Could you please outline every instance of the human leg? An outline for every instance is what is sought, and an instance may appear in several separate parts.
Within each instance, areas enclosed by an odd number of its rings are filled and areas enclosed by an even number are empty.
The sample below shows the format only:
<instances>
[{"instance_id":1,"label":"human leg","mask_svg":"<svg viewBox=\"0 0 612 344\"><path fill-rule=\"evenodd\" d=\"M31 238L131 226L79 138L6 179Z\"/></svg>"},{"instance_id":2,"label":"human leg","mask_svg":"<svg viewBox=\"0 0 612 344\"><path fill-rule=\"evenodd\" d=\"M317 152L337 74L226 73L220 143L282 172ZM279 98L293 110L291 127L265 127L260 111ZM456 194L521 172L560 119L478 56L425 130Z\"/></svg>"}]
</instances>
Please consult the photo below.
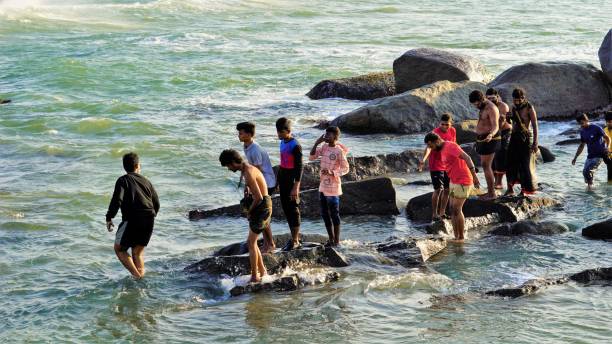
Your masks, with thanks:
<instances>
[{"instance_id":1,"label":"human leg","mask_svg":"<svg viewBox=\"0 0 612 344\"><path fill-rule=\"evenodd\" d=\"M328 235L328 239L329 243L333 243L334 242L334 238L333 227L329 211L329 207L327 201L327 197L321 192L319 193L320 205L320 210L321 216L324 222L326 230Z\"/></svg>"},{"instance_id":2,"label":"human leg","mask_svg":"<svg viewBox=\"0 0 612 344\"><path fill-rule=\"evenodd\" d=\"M601 164L602 160L601 158L589 158L591 159L586 159L583 170L583 176L589 190L593 189L592 188L593 181L595 172Z\"/></svg>"},{"instance_id":3,"label":"human leg","mask_svg":"<svg viewBox=\"0 0 612 344\"><path fill-rule=\"evenodd\" d=\"M259 260L261 257L261 253L259 250L257 243L258 234L249 229L247 241L247 245L249 250L249 258L251 273L251 277L250 282L260 282L261 280L258 274L258 269L260 265Z\"/></svg>"},{"instance_id":4,"label":"human leg","mask_svg":"<svg viewBox=\"0 0 612 344\"><path fill-rule=\"evenodd\" d=\"M144 252L145 246L137 245L132 248L132 259L134 263L135 266L139 272L141 277L144 277L145 273L144 258Z\"/></svg>"},{"instance_id":5,"label":"human leg","mask_svg":"<svg viewBox=\"0 0 612 344\"><path fill-rule=\"evenodd\" d=\"M139 272L133 261L132 257L128 254L127 250L128 248L115 243L114 248L117 257L124 267L131 273L134 278L139 279L142 277Z\"/></svg>"},{"instance_id":6,"label":"human leg","mask_svg":"<svg viewBox=\"0 0 612 344\"><path fill-rule=\"evenodd\" d=\"M495 192L494 175L492 167L492 163L495 155L494 153L492 154L484 155L480 155L481 163L485 177L487 185L487 190L486 199L494 199L496 196Z\"/></svg>"},{"instance_id":7,"label":"human leg","mask_svg":"<svg viewBox=\"0 0 612 344\"><path fill-rule=\"evenodd\" d=\"M339 196L330 196L332 197L327 197L327 201L330 213L331 223L332 221L334 232L334 240L333 242L335 246L339 245L340 239L340 221L341 223L339 212Z\"/></svg>"}]
</instances>

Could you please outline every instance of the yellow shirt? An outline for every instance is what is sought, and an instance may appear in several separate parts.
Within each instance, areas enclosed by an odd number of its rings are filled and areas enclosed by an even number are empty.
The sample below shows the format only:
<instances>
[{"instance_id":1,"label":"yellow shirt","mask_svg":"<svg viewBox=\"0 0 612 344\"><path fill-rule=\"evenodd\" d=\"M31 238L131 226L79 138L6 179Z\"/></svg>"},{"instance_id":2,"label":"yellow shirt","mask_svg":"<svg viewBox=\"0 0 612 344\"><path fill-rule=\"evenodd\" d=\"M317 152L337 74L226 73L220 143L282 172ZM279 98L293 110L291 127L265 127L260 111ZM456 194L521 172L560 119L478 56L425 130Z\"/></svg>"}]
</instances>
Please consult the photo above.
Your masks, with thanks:
<instances>
[{"instance_id":1,"label":"yellow shirt","mask_svg":"<svg viewBox=\"0 0 612 344\"><path fill-rule=\"evenodd\" d=\"M607 136L612 140L612 129L611 129L606 126L605 128L604 126L604 131ZM608 147L609 149L609 153L612 153L612 141L611 143Z\"/></svg>"}]
</instances>

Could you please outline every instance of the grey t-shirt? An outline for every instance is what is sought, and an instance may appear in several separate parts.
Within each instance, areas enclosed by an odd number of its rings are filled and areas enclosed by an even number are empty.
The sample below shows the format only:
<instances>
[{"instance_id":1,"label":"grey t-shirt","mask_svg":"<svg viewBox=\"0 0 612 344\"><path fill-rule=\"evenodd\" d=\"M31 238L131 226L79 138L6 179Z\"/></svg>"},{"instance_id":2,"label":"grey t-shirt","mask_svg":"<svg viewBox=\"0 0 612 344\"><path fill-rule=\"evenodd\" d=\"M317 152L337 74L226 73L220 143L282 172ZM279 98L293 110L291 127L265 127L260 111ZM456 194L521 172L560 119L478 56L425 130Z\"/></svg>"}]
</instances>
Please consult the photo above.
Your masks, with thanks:
<instances>
[{"instance_id":1,"label":"grey t-shirt","mask_svg":"<svg viewBox=\"0 0 612 344\"><path fill-rule=\"evenodd\" d=\"M262 149L260 145L254 142L248 146L244 148L244 152L246 156L249 163L256 166L260 167L263 173L268 188L272 188L276 186L276 178L268 155L266 151Z\"/></svg>"}]
</instances>

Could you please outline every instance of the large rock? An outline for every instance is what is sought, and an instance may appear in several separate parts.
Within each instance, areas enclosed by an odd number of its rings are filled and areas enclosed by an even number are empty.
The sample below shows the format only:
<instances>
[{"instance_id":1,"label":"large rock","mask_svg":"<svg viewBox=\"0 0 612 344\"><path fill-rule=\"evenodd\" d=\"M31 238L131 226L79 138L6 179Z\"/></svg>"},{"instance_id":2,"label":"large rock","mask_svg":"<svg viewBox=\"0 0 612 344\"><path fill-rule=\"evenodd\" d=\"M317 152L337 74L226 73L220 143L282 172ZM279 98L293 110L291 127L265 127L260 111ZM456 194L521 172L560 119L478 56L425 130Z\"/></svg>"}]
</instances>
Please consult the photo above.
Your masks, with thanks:
<instances>
[{"instance_id":1,"label":"large rock","mask_svg":"<svg viewBox=\"0 0 612 344\"><path fill-rule=\"evenodd\" d=\"M565 225L561 223L553 221L544 221L538 222L530 220L524 220L514 223L508 223L500 225L488 231L489 234L503 236L515 236L528 234L535 235L551 235L564 233L569 231L569 228Z\"/></svg>"},{"instance_id":2,"label":"large rock","mask_svg":"<svg viewBox=\"0 0 612 344\"><path fill-rule=\"evenodd\" d=\"M612 218L608 219L608 220L591 225L582 229L582 235L589 238L594 239L612 239Z\"/></svg>"},{"instance_id":3,"label":"large rock","mask_svg":"<svg viewBox=\"0 0 612 344\"><path fill-rule=\"evenodd\" d=\"M545 208L549 208L560 205L558 201L545 197L505 197L497 199L493 201L486 201L475 199L469 199L464 203L463 212L466 218L498 215L498 222L515 222L529 218L535 215ZM410 199L406 207L406 213L410 219L416 222L427 222L431 221L431 199L432 193L428 193Z\"/></svg>"},{"instance_id":4,"label":"large rock","mask_svg":"<svg viewBox=\"0 0 612 344\"><path fill-rule=\"evenodd\" d=\"M447 247L447 242L444 238L438 237L416 237L396 238L389 238L386 242L380 243L375 243L376 250L384 256L402 266L409 267L421 266L431 257L437 254Z\"/></svg>"},{"instance_id":5,"label":"large rock","mask_svg":"<svg viewBox=\"0 0 612 344\"><path fill-rule=\"evenodd\" d=\"M464 120L460 122L454 124L454 128L456 129L456 135L457 143L460 145L467 143L471 143L476 142L477 136L475 129L478 122L476 118L471 120Z\"/></svg>"},{"instance_id":6,"label":"large rock","mask_svg":"<svg viewBox=\"0 0 612 344\"><path fill-rule=\"evenodd\" d=\"M237 296L248 293L254 293L266 291L291 291L296 290L308 285L313 285L337 281L340 277L339 273L335 271L331 271L321 275L315 276L315 278L309 278L307 279L301 278L299 274L292 274L287 276L283 276L268 282L252 283L242 286L236 286L230 290L230 295L234 297Z\"/></svg>"},{"instance_id":7,"label":"large rock","mask_svg":"<svg viewBox=\"0 0 612 344\"><path fill-rule=\"evenodd\" d=\"M581 283L589 283L603 281L612 281L612 266L607 268L597 268L585 270L581 272L570 275L568 279Z\"/></svg>"},{"instance_id":8,"label":"large rock","mask_svg":"<svg viewBox=\"0 0 612 344\"><path fill-rule=\"evenodd\" d=\"M486 232L490 225L500 223L500 218L499 214L493 213L489 213L481 216L469 217L465 217L464 226L464 233L473 232ZM425 225L425 231L430 234L440 235L448 237L454 237L454 232L451 220L449 219L444 219Z\"/></svg>"},{"instance_id":9,"label":"large rock","mask_svg":"<svg viewBox=\"0 0 612 344\"><path fill-rule=\"evenodd\" d=\"M0 104L7 104L11 102L11 100L9 99L0 99Z\"/></svg>"},{"instance_id":10,"label":"large rock","mask_svg":"<svg viewBox=\"0 0 612 344\"><path fill-rule=\"evenodd\" d=\"M239 255L243 254L248 253L248 247L245 241L228 245L214 252L213 256L226 256ZM300 233L299 237L301 242L307 242L311 243L324 244L328 242L328 237L323 235L315 234L310 234ZM288 233L284 234L273 235L273 239L276 247L283 247L291 238L291 234ZM263 246L263 239L258 239L258 246L261 247Z\"/></svg>"},{"instance_id":11,"label":"large rock","mask_svg":"<svg viewBox=\"0 0 612 344\"><path fill-rule=\"evenodd\" d=\"M598 51L598 54L601 67L603 71L607 76L609 81L612 82L612 29L610 29L604 38Z\"/></svg>"},{"instance_id":12,"label":"large rock","mask_svg":"<svg viewBox=\"0 0 612 344\"><path fill-rule=\"evenodd\" d=\"M438 124L441 114L445 112L451 112L456 121L477 118L477 111L469 102L469 93L476 89L485 92L487 88L485 84L479 82L467 81L454 83L449 81L440 81L401 94L372 101L369 104L334 119L331 124L339 127L344 131L361 134L382 133L417 133L431 131Z\"/></svg>"},{"instance_id":13,"label":"large rock","mask_svg":"<svg viewBox=\"0 0 612 344\"><path fill-rule=\"evenodd\" d=\"M398 215L399 211L396 204L396 194L391 179L382 177L360 181L343 183L343 193L340 204L340 215ZM320 216L319 199L319 193L318 188L300 192L300 209L303 217L308 217L315 218ZM189 212L189 219L195 220L218 216L242 216L242 212L240 204L209 210L196 209ZM273 207L273 217L280 218L284 217L279 196L272 197Z\"/></svg>"},{"instance_id":14,"label":"large rock","mask_svg":"<svg viewBox=\"0 0 612 344\"><path fill-rule=\"evenodd\" d=\"M488 74L482 64L472 57L432 48L420 48L408 51L394 61L393 68L397 93L405 92L434 82L448 80L446 81L457 82L469 80L473 81L486 82L488 78Z\"/></svg>"},{"instance_id":15,"label":"large rock","mask_svg":"<svg viewBox=\"0 0 612 344\"><path fill-rule=\"evenodd\" d=\"M320 82L306 94L311 99L337 98L341 98L359 100L369 100L395 95L395 80L392 72L382 72L380 73L374 73L347 78L324 80Z\"/></svg>"},{"instance_id":16,"label":"large rock","mask_svg":"<svg viewBox=\"0 0 612 344\"><path fill-rule=\"evenodd\" d=\"M521 87L526 90L528 100L534 105L539 118L543 119L550 118L573 118L576 112L585 112L608 105L612 100L612 87L601 70L590 64L582 63L558 62L543 62L541 63L529 63L512 67L501 74L491 82L490 86L496 88L501 94L504 99L512 99L511 94L516 87Z\"/></svg>"},{"instance_id":17,"label":"large rock","mask_svg":"<svg viewBox=\"0 0 612 344\"><path fill-rule=\"evenodd\" d=\"M562 140L562 141L556 143L556 145L562 146L571 145L578 145L581 143L581 139L579 138L575 138L573 139Z\"/></svg>"}]
</instances>

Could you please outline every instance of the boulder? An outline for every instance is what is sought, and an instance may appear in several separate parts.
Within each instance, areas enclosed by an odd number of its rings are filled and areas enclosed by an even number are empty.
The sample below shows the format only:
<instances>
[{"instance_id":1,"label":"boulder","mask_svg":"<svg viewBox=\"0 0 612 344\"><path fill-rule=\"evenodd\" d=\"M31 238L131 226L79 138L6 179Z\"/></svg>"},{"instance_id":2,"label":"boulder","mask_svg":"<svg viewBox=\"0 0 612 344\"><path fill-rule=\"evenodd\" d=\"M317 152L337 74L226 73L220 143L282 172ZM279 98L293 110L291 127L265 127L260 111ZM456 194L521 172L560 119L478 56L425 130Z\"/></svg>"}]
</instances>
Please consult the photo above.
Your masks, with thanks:
<instances>
[{"instance_id":1,"label":"boulder","mask_svg":"<svg viewBox=\"0 0 612 344\"><path fill-rule=\"evenodd\" d=\"M488 85L496 88L504 99L511 99L511 92L517 87L521 87L526 90L528 100L533 104L540 119L573 118L576 112L585 112L608 105L612 100L612 87L601 70L590 64L584 63L556 62L544 62L540 63L529 63L512 67L501 74Z\"/></svg>"},{"instance_id":2,"label":"boulder","mask_svg":"<svg viewBox=\"0 0 612 344\"><path fill-rule=\"evenodd\" d=\"M564 224L553 221L546 221L538 222L530 220L525 220L512 223L503 224L493 228L488 233L492 235L507 236L514 236L527 234L538 235L551 235L564 233L569 231L569 228Z\"/></svg>"},{"instance_id":3,"label":"boulder","mask_svg":"<svg viewBox=\"0 0 612 344\"><path fill-rule=\"evenodd\" d=\"M499 198L493 201L485 201L477 199L469 199L464 203L463 212L466 218L489 216L497 214L499 223L508 222L515 222L532 217L544 209L554 207L560 205L558 201L545 197L526 197L517 196L513 197L505 197ZM431 221L431 201L432 193L428 193L410 199L406 207L406 215L413 221L422 223Z\"/></svg>"},{"instance_id":4,"label":"boulder","mask_svg":"<svg viewBox=\"0 0 612 344\"><path fill-rule=\"evenodd\" d=\"M245 242L240 242L228 245L214 252L213 256L226 256L239 255L243 254L248 253L248 247ZM299 237L301 242L305 242L323 244L327 243L328 237L323 235L315 234L308 234L300 233ZM288 233L284 234L273 235L273 239L276 247L283 247L291 238L291 234ZM263 246L263 239L258 239L258 246L261 247Z\"/></svg>"},{"instance_id":5,"label":"boulder","mask_svg":"<svg viewBox=\"0 0 612 344\"><path fill-rule=\"evenodd\" d=\"M384 256L402 266L409 267L421 266L430 258L446 248L447 244L446 239L438 237L420 237L416 238L412 237L401 238L393 237L382 243L375 243L376 250Z\"/></svg>"},{"instance_id":6,"label":"boulder","mask_svg":"<svg viewBox=\"0 0 612 344\"><path fill-rule=\"evenodd\" d=\"M470 157L475 166L477 167L481 166L480 155L476 152L475 143L464 143L466 144L461 144L460 146Z\"/></svg>"},{"instance_id":7,"label":"boulder","mask_svg":"<svg viewBox=\"0 0 612 344\"><path fill-rule=\"evenodd\" d=\"M288 276L283 276L269 282L251 283L244 286L236 286L230 290L230 295L234 297L237 296L248 293L255 293L265 291L291 291L299 289L307 285L320 284L337 281L340 277L340 273L333 271L320 276L316 276L316 278L307 280L302 278L297 274L292 274Z\"/></svg>"},{"instance_id":8,"label":"boulder","mask_svg":"<svg viewBox=\"0 0 612 344\"><path fill-rule=\"evenodd\" d=\"M469 80L473 81L486 82L488 78L488 74L484 66L478 61L472 57L432 48L420 48L407 51L393 62L393 72L395 76L395 82L397 93L405 92L432 83L445 80L453 82L457 82Z\"/></svg>"},{"instance_id":9,"label":"boulder","mask_svg":"<svg viewBox=\"0 0 612 344\"><path fill-rule=\"evenodd\" d=\"M575 138L573 139L569 139L561 141L556 143L556 145L562 146L571 145L577 145L581 143L581 139L579 138Z\"/></svg>"},{"instance_id":10,"label":"boulder","mask_svg":"<svg viewBox=\"0 0 612 344\"><path fill-rule=\"evenodd\" d=\"M398 215L399 211L396 204L396 194L392 182L389 178L382 177L359 181L344 183L342 187L343 191L340 204L340 211L341 215ZM320 216L319 199L319 193L318 189L313 189L300 192L300 209L303 217L308 217L315 218ZM195 220L218 216L242 216L242 210L239 204L231 206L208 210L195 209L189 212L189 219ZM273 196L273 217L280 218L284 217L279 196Z\"/></svg>"},{"instance_id":11,"label":"boulder","mask_svg":"<svg viewBox=\"0 0 612 344\"><path fill-rule=\"evenodd\" d=\"M582 229L582 235L589 238L594 239L603 239L612 240L612 218L605 221L593 224Z\"/></svg>"},{"instance_id":12,"label":"boulder","mask_svg":"<svg viewBox=\"0 0 612 344\"><path fill-rule=\"evenodd\" d=\"M602 42L598 51L598 55L601 67L601 68L608 78L609 81L612 82L612 29L610 29L604 38Z\"/></svg>"},{"instance_id":13,"label":"boulder","mask_svg":"<svg viewBox=\"0 0 612 344\"><path fill-rule=\"evenodd\" d=\"M581 272L570 275L568 279L581 283L587 283L603 281L612 281L612 266L607 268L598 268L585 270Z\"/></svg>"},{"instance_id":14,"label":"boulder","mask_svg":"<svg viewBox=\"0 0 612 344\"><path fill-rule=\"evenodd\" d=\"M580 129L576 128L570 128L560 133L559 135L568 136L573 137L571 138L575 137L580 134Z\"/></svg>"},{"instance_id":15,"label":"boulder","mask_svg":"<svg viewBox=\"0 0 612 344\"><path fill-rule=\"evenodd\" d=\"M451 112L456 121L477 118L477 111L469 102L468 95L474 90L486 91L486 85L480 82L468 81L460 82L441 81L397 95L375 100L366 105L346 114L339 116L330 123L339 127L344 131L361 134L384 133L418 133L430 131L438 124L440 115L445 112Z\"/></svg>"},{"instance_id":16,"label":"boulder","mask_svg":"<svg viewBox=\"0 0 612 344\"><path fill-rule=\"evenodd\" d=\"M506 297L513 298L530 295L535 293L541 289L547 287L547 286L563 284L567 282L569 278L563 277L559 278L537 279L530 280L517 287L503 288L486 292L485 291L485 295L492 296Z\"/></svg>"},{"instance_id":17,"label":"boulder","mask_svg":"<svg viewBox=\"0 0 612 344\"><path fill-rule=\"evenodd\" d=\"M541 158L542 162L546 163L553 162L554 162L556 158L554 154L547 148L542 146L537 146L539 147L538 160Z\"/></svg>"},{"instance_id":18,"label":"boulder","mask_svg":"<svg viewBox=\"0 0 612 344\"><path fill-rule=\"evenodd\" d=\"M500 215L495 213L490 213L482 216L469 217L465 217L464 229L464 233L477 231L482 232L486 231L489 225L500 223ZM448 237L454 237L454 233L452 223L450 219L444 219L425 225L425 231L430 234L440 235Z\"/></svg>"},{"instance_id":19,"label":"boulder","mask_svg":"<svg viewBox=\"0 0 612 344\"><path fill-rule=\"evenodd\" d=\"M395 82L393 72L382 72L380 73L374 73L347 78L324 80L320 82L306 94L310 99L339 98L358 100L369 100L395 95Z\"/></svg>"},{"instance_id":20,"label":"boulder","mask_svg":"<svg viewBox=\"0 0 612 344\"><path fill-rule=\"evenodd\" d=\"M9 99L0 99L0 104L6 104L11 102L11 100Z\"/></svg>"},{"instance_id":21,"label":"boulder","mask_svg":"<svg viewBox=\"0 0 612 344\"><path fill-rule=\"evenodd\" d=\"M471 143L476 142L477 136L475 129L478 122L476 118L471 120L464 120L458 123L453 124L455 129L456 129L457 143L460 145L467 143Z\"/></svg>"}]
</instances>

